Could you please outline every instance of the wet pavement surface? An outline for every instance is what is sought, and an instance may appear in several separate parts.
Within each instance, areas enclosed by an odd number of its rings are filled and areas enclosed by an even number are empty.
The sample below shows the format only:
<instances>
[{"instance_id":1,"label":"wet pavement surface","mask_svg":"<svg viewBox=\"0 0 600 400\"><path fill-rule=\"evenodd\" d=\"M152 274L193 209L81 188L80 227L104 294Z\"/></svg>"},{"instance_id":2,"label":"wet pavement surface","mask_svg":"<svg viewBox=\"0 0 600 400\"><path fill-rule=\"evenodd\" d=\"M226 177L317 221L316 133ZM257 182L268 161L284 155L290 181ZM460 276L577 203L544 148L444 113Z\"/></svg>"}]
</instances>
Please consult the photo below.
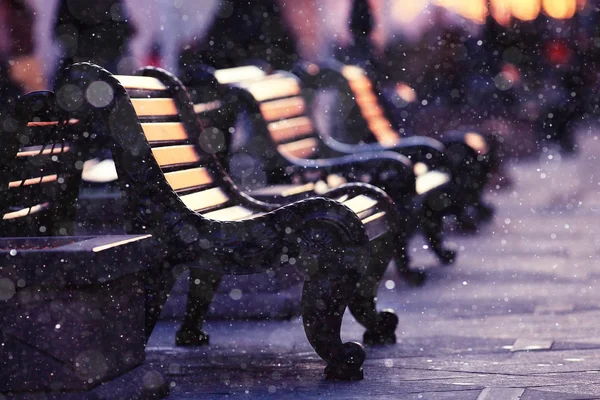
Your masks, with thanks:
<instances>
[{"instance_id":1,"label":"wet pavement surface","mask_svg":"<svg viewBox=\"0 0 600 400\"><path fill-rule=\"evenodd\" d=\"M211 321L205 326L211 335L211 346L184 350L173 345L177 322L164 321L159 324L149 344L148 359L153 367L163 372L171 385L170 399L214 399L237 398L279 399L298 398L369 399L522 399L600 399L600 235L600 138L592 134L580 138L580 155L567 159L550 150L535 159L516 163L509 168L514 182L513 188L490 194L489 199L497 208L495 219L476 236L450 236L449 244L461 251L457 262L451 267L437 267L435 259L423 249L423 242L414 242L414 263L427 269L431 276L423 288L411 288L399 280L391 266L380 287L380 306L395 308L399 316L398 345L368 348L368 358L364 365L365 379L359 382L331 383L323 379L324 364L312 350L305 337L299 317L288 321ZM343 328L343 340L360 340L364 330L347 314Z\"/></svg>"}]
</instances>

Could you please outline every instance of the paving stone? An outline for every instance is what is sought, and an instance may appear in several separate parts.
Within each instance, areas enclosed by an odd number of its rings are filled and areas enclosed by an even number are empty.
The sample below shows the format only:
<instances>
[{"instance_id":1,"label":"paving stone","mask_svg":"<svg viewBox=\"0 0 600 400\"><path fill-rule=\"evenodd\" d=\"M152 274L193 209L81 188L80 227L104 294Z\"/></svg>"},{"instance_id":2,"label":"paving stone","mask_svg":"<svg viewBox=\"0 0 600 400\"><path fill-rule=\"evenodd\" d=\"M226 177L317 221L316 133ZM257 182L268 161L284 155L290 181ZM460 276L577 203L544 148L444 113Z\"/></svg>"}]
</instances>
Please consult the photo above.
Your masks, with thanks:
<instances>
[{"instance_id":1,"label":"paving stone","mask_svg":"<svg viewBox=\"0 0 600 400\"><path fill-rule=\"evenodd\" d=\"M520 399L523 400L579 400L598 399L595 397L589 397L584 395L578 394L570 394L558 392L553 392L549 390L526 389Z\"/></svg>"},{"instance_id":2,"label":"paving stone","mask_svg":"<svg viewBox=\"0 0 600 400\"><path fill-rule=\"evenodd\" d=\"M481 393L476 400L494 400L498 399L513 400L519 400L523 394L525 390L518 388L494 388L486 387Z\"/></svg>"},{"instance_id":3,"label":"paving stone","mask_svg":"<svg viewBox=\"0 0 600 400\"><path fill-rule=\"evenodd\" d=\"M517 339L511 347L510 350L511 352L524 351L530 351L547 350L551 349L553 342L550 340L523 339L522 339Z\"/></svg>"}]
</instances>

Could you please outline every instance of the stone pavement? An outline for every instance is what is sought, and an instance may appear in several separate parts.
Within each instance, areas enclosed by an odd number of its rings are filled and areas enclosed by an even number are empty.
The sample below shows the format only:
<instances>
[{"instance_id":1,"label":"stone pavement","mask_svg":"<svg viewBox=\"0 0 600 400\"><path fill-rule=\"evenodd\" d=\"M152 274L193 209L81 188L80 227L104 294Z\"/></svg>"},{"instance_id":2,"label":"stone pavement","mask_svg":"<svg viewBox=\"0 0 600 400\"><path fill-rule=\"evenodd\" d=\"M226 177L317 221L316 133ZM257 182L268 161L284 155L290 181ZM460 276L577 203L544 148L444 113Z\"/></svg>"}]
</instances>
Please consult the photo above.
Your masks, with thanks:
<instances>
[{"instance_id":1,"label":"stone pavement","mask_svg":"<svg viewBox=\"0 0 600 400\"><path fill-rule=\"evenodd\" d=\"M322 379L324 364L307 344L299 318L288 321L212 321L206 325L213 343L208 348L180 349L173 345L176 322L161 322L149 344L148 357L154 367L164 372L172 387L170 399L214 399L237 398L282 399L297 398L374 399L522 399L600 399L600 260L600 168L600 137L588 135L580 139L582 153L574 159L564 159L550 150L537 159L516 164L510 168L515 184L511 189L490 195L490 199L497 207L496 219L477 236L451 236L451 244L461 250L454 267L438 268L433 257L423 250L423 242L414 243L414 261L430 270L430 278L424 288L410 288L401 282L390 268L380 290L380 305L395 308L400 318L398 345L368 348L364 382L330 383ZM363 331L348 314L342 331L345 340L361 340Z\"/></svg>"}]
</instances>

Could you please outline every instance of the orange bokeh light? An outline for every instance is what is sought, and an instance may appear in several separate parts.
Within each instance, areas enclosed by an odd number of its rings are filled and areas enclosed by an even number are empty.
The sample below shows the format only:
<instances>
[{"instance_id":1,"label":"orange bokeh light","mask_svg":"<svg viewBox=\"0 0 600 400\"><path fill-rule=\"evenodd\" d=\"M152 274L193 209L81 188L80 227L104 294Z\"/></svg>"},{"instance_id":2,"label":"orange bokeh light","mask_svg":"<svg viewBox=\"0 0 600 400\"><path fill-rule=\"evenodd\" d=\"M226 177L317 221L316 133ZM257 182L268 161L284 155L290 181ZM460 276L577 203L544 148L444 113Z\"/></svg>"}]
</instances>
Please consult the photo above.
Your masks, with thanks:
<instances>
[{"instance_id":1,"label":"orange bokeh light","mask_svg":"<svg viewBox=\"0 0 600 400\"><path fill-rule=\"evenodd\" d=\"M495 20L501 25L508 26L512 17L510 3L510 1L504 0L490 0L490 13Z\"/></svg>"},{"instance_id":2,"label":"orange bokeh light","mask_svg":"<svg viewBox=\"0 0 600 400\"><path fill-rule=\"evenodd\" d=\"M539 0L509 0L510 4L511 14L518 19L525 21L533 20L537 17L541 10L541 5Z\"/></svg>"},{"instance_id":3,"label":"orange bokeh light","mask_svg":"<svg viewBox=\"0 0 600 400\"><path fill-rule=\"evenodd\" d=\"M543 0L543 9L546 14L551 17L557 19L568 19L573 17L577 9L577 0Z\"/></svg>"},{"instance_id":4,"label":"orange bokeh light","mask_svg":"<svg viewBox=\"0 0 600 400\"><path fill-rule=\"evenodd\" d=\"M432 3L446 8L468 19L478 23L483 23L487 14L487 9L486 0L471 0L467 1L463 0L436 0Z\"/></svg>"}]
</instances>

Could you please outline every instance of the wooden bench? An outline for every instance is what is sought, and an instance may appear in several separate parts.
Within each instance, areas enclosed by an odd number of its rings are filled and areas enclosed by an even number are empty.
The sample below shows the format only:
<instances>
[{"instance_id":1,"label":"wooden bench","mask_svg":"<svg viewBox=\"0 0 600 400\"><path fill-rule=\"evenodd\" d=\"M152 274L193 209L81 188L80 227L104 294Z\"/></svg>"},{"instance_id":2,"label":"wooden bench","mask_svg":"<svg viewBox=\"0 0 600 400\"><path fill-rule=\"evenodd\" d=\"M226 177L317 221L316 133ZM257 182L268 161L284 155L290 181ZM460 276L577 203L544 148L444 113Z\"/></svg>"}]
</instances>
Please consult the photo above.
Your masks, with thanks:
<instances>
[{"instance_id":1,"label":"wooden bench","mask_svg":"<svg viewBox=\"0 0 600 400\"><path fill-rule=\"evenodd\" d=\"M228 103L224 106L249 113L248 139L237 151L253 161L254 173L244 173L247 178L239 183L250 190L253 195L263 199L296 198L303 195L312 195L315 188L321 181L333 183L333 181L368 182L383 189L394 199L402 224L400 231L403 238L398 247L402 249L402 254L396 262L402 274L409 270L405 243L413 236L418 226L423 230L433 250L444 263L451 263L455 256L454 252L444 247L442 237L442 220L452 205L449 201L453 189L446 176L437 173L429 174L416 181L413 165L408 158L393 152L361 152L355 155L343 153L331 148L315 127L310 116L297 78L290 73L280 72L227 86L216 84L219 89L212 89ZM432 155L432 160L442 156L443 145L433 139L419 138L413 141L414 151ZM207 67L196 82L198 93L206 91L201 88L217 81L218 73L213 73L211 80L205 77L212 70ZM203 113L205 99L198 95L196 109L200 117L208 119ZM260 182L265 188L253 188L249 183L263 176L267 178L266 182ZM222 131L228 131L227 126L221 126ZM289 184L285 188L280 184Z\"/></svg>"},{"instance_id":2,"label":"wooden bench","mask_svg":"<svg viewBox=\"0 0 600 400\"><path fill-rule=\"evenodd\" d=\"M52 92L37 92L23 97L15 109L2 112L2 149L0 159L0 393L73 392L90 391L98 395L113 390L131 398L141 395L163 396L169 388L158 372L152 372L159 384L151 388L144 385L143 377L150 371L142 364L145 358L144 291L144 277L155 265L159 249L149 235L117 235L73 236L76 229L75 215L82 162L85 155L72 132L79 130L80 120L71 119L57 105Z\"/></svg>"},{"instance_id":3,"label":"wooden bench","mask_svg":"<svg viewBox=\"0 0 600 400\"><path fill-rule=\"evenodd\" d=\"M349 304L361 322L373 333L392 335L398 320L392 312L376 313L374 292L352 295L360 281L360 287L374 287L382 271L377 256L369 262L369 237L381 223L386 198L381 192L375 191L382 199L380 208L354 194L357 211L371 213L373 224L364 224L353 210L335 201L323 198L313 198L282 207L259 202L238 191L219 165L215 156L195 140L201 132L191 101L181 83L163 71L148 68L142 76L114 76L90 64L75 64L59 80L58 88L76 86L81 96L64 98L65 108L72 109L72 117L83 121L87 129L97 135L104 135L111 148L123 193L130 204L132 222L131 231L149 233L166 248L164 273L154 279L164 288L156 291L156 301L153 310L155 320L174 279L172 267L181 265L208 270L190 290L207 289L206 297L194 312L202 315L216 285L223 274L250 274L275 269L284 264L292 264L309 277L304 284L303 319L307 336L317 353L327 362L326 377L333 379L362 379L363 348L355 342L342 344L339 336L343 310ZM198 324L183 331L191 342L204 342L206 335ZM367 265L370 271L377 269L377 274L360 279ZM359 186L346 192L361 191Z\"/></svg>"},{"instance_id":4,"label":"wooden bench","mask_svg":"<svg viewBox=\"0 0 600 400\"><path fill-rule=\"evenodd\" d=\"M328 144L341 152L355 153L360 151L391 150L410 156L415 161L421 161L410 154L410 143L416 137L403 130L401 134L390 118L389 102L382 100L377 83L360 67L341 64L336 61L329 61L319 65L310 63L299 63L294 70L301 79L304 85L314 90L335 89L340 97L336 99L337 108L344 111L342 132L335 131L336 139L330 138ZM478 223L489 219L493 214L492 208L483 201L482 196L489 175L498 163L495 153L496 144L492 137L485 137L473 129L445 132L440 140L444 144L445 163L456 186L456 203L462 205L456 210L460 219L467 228L475 229ZM399 84L396 89L397 93L408 104L416 101L416 95L407 84Z\"/></svg>"}]
</instances>

